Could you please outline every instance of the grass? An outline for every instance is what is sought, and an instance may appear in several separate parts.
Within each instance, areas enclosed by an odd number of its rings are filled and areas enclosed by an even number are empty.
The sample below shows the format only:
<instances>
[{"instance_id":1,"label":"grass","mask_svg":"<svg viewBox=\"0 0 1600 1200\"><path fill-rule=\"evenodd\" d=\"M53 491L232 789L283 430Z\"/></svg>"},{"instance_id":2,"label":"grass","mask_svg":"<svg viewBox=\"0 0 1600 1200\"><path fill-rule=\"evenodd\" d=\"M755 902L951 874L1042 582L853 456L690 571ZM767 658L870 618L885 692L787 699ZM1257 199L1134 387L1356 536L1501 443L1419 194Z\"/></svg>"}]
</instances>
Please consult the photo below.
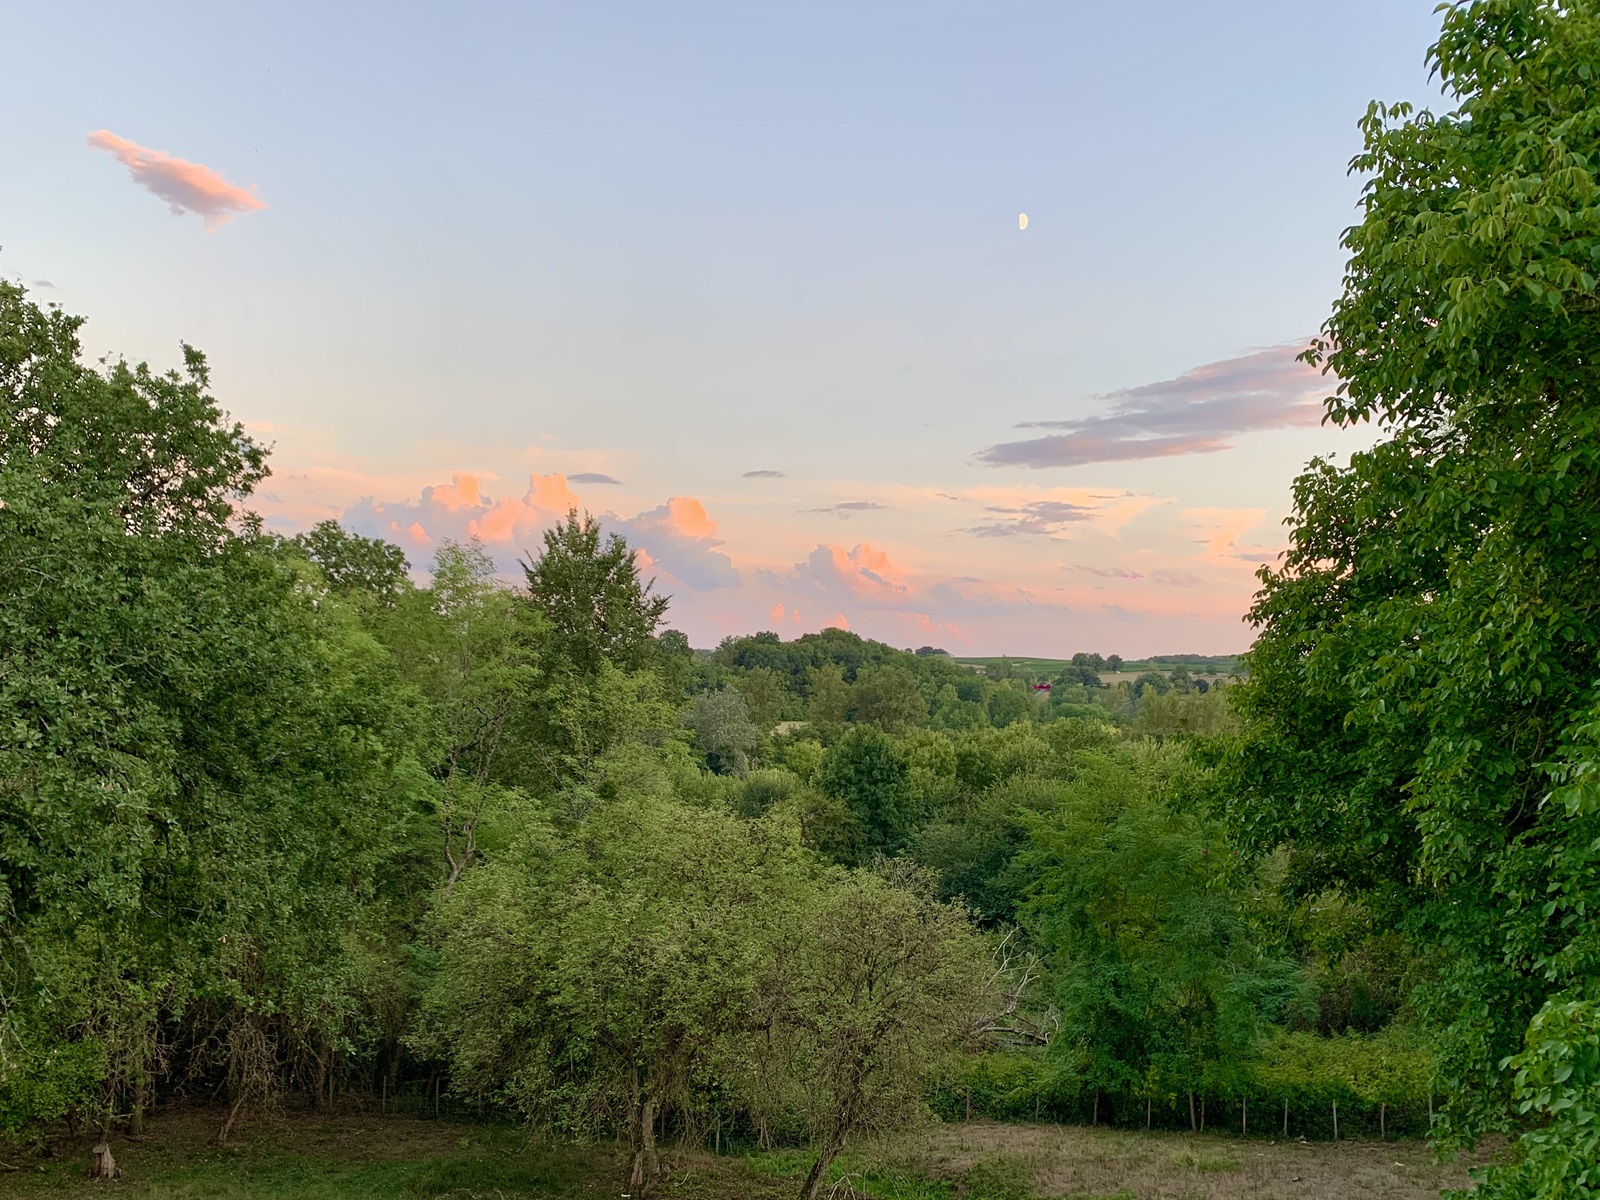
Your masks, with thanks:
<instances>
[{"instance_id":1,"label":"grass","mask_svg":"<svg viewBox=\"0 0 1600 1200\"><path fill-rule=\"evenodd\" d=\"M17 1170L0 1174L0 1196L26 1198L113 1195L166 1200L564 1200L620 1198L625 1159L615 1146L549 1146L513 1128L354 1113L331 1117L291 1117L246 1128L235 1147L214 1147L215 1114L165 1114L139 1141L111 1138L124 1177L117 1184L93 1184L86 1177L92 1138L60 1139L51 1158L0 1152ZM1330 1200L1355 1194L1380 1200L1436 1200L1441 1188L1467 1185L1464 1165L1439 1165L1418 1143L1301 1143L1073 1127L974 1123L937 1126L852 1149L837 1162L824 1193L838 1200L1275 1200ZM801 1150L725 1156L683 1150L671 1152L660 1200L788 1200L796 1195L812 1159Z\"/></svg>"}]
</instances>

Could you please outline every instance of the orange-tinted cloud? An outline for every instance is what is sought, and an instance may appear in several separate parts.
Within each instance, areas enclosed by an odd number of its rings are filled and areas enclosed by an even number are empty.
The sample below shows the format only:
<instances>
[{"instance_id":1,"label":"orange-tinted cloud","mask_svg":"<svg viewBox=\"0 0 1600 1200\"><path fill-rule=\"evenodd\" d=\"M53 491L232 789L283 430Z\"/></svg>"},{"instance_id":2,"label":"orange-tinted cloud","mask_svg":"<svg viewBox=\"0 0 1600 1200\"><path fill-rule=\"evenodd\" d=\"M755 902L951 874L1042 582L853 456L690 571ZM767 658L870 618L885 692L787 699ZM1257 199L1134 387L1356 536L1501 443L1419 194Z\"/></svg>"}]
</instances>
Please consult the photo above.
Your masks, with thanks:
<instances>
[{"instance_id":1,"label":"orange-tinted cloud","mask_svg":"<svg viewBox=\"0 0 1600 1200\"><path fill-rule=\"evenodd\" d=\"M828 595L872 602L878 606L899 607L911 592L904 571L891 560L887 552L864 542L847 551L843 546L825 544L817 546L805 562L796 565L790 577L793 582L807 584L814 590Z\"/></svg>"},{"instance_id":2,"label":"orange-tinted cloud","mask_svg":"<svg viewBox=\"0 0 1600 1200\"><path fill-rule=\"evenodd\" d=\"M701 501L692 497L671 497L666 503L626 520L607 518L607 525L626 536L630 544L645 546L668 575L695 591L710 591L738 587L742 578L731 560L720 548L723 543L716 536L718 525L710 517Z\"/></svg>"},{"instance_id":3,"label":"orange-tinted cloud","mask_svg":"<svg viewBox=\"0 0 1600 1200\"><path fill-rule=\"evenodd\" d=\"M211 168L142 146L104 129L88 134L87 141L91 146L109 152L127 167L134 182L167 203L170 211L176 215L191 212L203 217L206 229L214 229L241 213L263 210L268 206L252 190L229 183Z\"/></svg>"}]
</instances>

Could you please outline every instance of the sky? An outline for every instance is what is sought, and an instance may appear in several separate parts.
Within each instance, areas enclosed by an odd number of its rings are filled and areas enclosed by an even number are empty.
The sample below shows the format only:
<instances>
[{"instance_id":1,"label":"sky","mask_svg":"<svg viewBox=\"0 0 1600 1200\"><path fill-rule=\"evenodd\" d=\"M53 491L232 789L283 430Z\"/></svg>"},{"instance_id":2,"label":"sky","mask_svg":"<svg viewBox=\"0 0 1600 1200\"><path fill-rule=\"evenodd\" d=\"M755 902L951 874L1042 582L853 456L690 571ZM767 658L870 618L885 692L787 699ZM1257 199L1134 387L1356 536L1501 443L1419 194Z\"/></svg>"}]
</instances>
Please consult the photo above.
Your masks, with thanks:
<instances>
[{"instance_id":1,"label":"sky","mask_svg":"<svg viewBox=\"0 0 1600 1200\"><path fill-rule=\"evenodd\" d=\"M0 119L0 272L87 319L85 350L174 367L186 341L208 354L218 402L272 448L273 473L250 503L285 534L328 518L401 545L421 578L442 541L478 536L508 575L571 506L627 537L694 645L770 627L788 638L834 624L901 646L937 645L959 655L1230 653L1247 648L1255 571L1282 550L1292 480L1313 455L1346 455L1377 435L1319 424L1331 382L1295 360L1339 293L1342 231L1356 219L1358 120L1372 99L1440 105L1423 60L1437 27L1433 0L1154 0L944 3L326 3L132 5L54 0L7 16L8 99Z\"/></svg>"}]
</instances>

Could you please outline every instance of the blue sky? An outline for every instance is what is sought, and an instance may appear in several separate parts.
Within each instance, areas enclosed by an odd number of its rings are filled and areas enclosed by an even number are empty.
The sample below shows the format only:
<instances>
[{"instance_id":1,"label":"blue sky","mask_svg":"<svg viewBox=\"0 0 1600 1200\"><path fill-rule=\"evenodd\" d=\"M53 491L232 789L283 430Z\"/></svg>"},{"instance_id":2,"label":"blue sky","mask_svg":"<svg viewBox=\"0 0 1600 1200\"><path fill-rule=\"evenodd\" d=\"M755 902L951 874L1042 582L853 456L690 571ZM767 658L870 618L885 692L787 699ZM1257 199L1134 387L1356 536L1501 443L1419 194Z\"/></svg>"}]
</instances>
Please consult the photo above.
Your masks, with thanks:
<instances>
[{"instance_id":1,"label":"blue sky","mask_svg":"<svg viewBox=\"0 0 1600 1200\"><path fill-rule=\"evenodd\" d=\"M221 402L278 447L258 507L286 531L330 514L398 540L421 568L441 539L479 533L508 565L574 499L630 534L674 600L671 618L700 644L770 624L789 635L837 622L901 645L930 641L975 653L1228 651L1244 647L1252 568L1280 547L1290 479L1311 453L1343 452L1369 438L1304 422L1319 385L1294 374L1291 348L1315 331L1336 292L1359 183L1345 174L1369 99L1433 99L1422 57L1436 27L1432 0L1279 3L380 5L37 4L8 18L9 110L0 127L0 271L88 318L88 347L171 364L183 339L209 353ZM131 172L96 131L185 161L266 204L216 225L167 208ZM1067 453L988 449L1072 435Z\"/></svg>"}]
</instances>

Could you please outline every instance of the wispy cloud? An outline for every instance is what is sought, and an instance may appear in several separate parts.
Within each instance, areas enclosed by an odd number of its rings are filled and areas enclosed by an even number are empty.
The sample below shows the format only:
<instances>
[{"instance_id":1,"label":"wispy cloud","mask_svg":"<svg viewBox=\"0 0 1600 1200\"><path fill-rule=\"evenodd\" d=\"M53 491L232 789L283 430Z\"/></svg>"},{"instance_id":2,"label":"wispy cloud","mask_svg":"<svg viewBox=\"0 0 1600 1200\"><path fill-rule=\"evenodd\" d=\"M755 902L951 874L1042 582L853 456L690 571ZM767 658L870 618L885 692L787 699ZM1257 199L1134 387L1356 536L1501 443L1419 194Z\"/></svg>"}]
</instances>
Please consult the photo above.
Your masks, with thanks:
<instances>
[{"instance_id":1,"label":"wispy cloud","mask_svg":"<svg viewBox=\"0 0 1600 1200\"><path fill-rule=\"evenodd\" d=\"M105 129L87 135L88 144L111 154L125 166L136 183L167 203L175 216L191 212L203 217L206 229L214 229L238 214L265 209L267 205L250 189L231 184L210 168L132 142Z\"/></svg>"},{"instance_id":2,"label":"wispy cloud","mask_svg":"<svg viewBox=\"0 0 1600 1200\"><path fill-rule=\"evenodd\" d=\"M1071 572L1090 575L1106 579L1114 579L1126 582L1147 582L1163 586L1190 588L1201 585L1204 581L1198 576L1188 573L1164 569L1153 570L1146 574L1127 568L1116 567L1108 568L1080 564L1067 568Z\"/></svg>"},{"instance_id":3,"label":"wispy cloud","mask_svg":"<svg viewBox=\"0 0 1600 1200\"><path fill-rule=\"evenodd\" d=\"M1054 535L1070 524L1095 519L1099 510L1094 507L1053 500L1042 500L1019 506L992 505L984 510L994 516L963 531L981 537L1004 537L1022 535Z\"/></svg>"},{"instance_id":4,"label":"wispy cloud","mask_svg":"<svg viewBox=\"0 0 1600 1200\"><path fill-rule=\"evenodd\" d=\"M785 472L777 470L765 469L747 471L743 473L743 478L752 479L778 479L787 477Z\"/></svg>"},{"instance_id":5,"label":"wispy cloud","mask_svg":"<svg viewBox=\"0 0 1600 1200\"><path fill-rule=\"evenodd\" d=\"M36 279L31 282L30 286L36 289L53 289L57 286L51 280L45 279Z\"/></svg>"},{"instance_id":6,"label":"wispy cloud","mask_svg":"<svg viewBox=\"0 0 1600 1200\"><path fill-rule=\"evenodd\" d=\"M834 515L841 519L848 519L852 514L867 511L885 510L888 506L874 501L859 500L857 501L848 501L826 506L802 510L809 513L821 513Z\"/></svg>"},{"instance_id":7,"label":"wispy cloud","mask_svg":"<svg viewBox=\"0 0 1600 1200\"><path fill-rule=\"evenodd\" d=\"M621 485L622 481L607 474L591 472L583 472L569 476L571 483L584 484L607 485Z\"/></svg>"},{"instance_id":8,"label":"wispy cloud","mask_svg":"<svg viewBox=\"0 0 1600 1200\"><path fill-rule=\"evenodd\" d=\"M1082 419L1029 422L1017 428L1054 429L1064 432L991 446L977 454L979 460L992 466L1020 466L1038 469L1214 452L1232 448L1230 438L1245 432L1318 424L1322 414L1321 398L1329 392L1328 381L1315 369L1297 360L1299 344L1278 346L1196 368L1175 378L1119 391L1099 398L1107 403L1104 413Z\"/></svg>"}]
</instances>

